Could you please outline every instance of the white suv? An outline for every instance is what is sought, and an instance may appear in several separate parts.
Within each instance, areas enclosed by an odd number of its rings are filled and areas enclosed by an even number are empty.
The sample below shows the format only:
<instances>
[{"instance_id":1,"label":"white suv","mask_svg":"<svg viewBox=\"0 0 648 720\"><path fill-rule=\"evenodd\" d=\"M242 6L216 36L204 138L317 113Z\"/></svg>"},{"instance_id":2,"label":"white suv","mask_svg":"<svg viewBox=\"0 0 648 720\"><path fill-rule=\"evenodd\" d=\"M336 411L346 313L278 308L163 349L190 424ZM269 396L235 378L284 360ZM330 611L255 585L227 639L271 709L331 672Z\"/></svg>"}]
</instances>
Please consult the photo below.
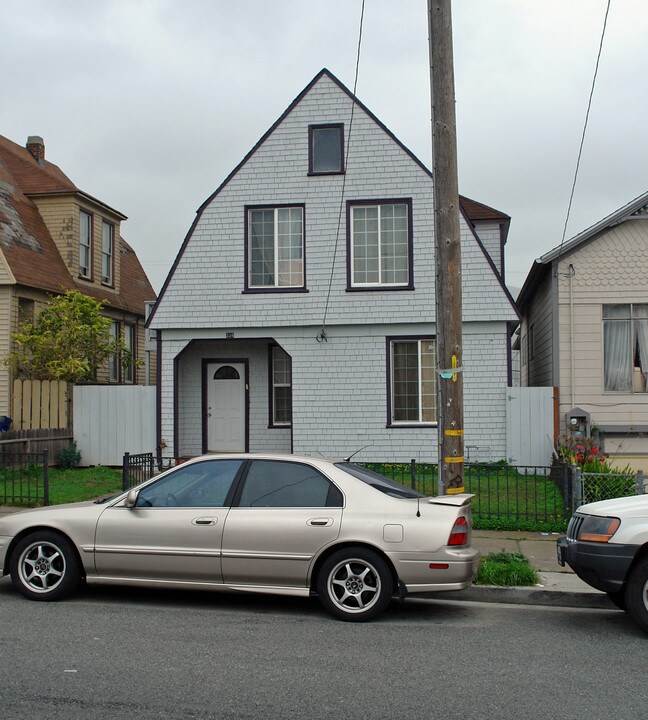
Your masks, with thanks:
<instances>
[{"instance_id":1,"label":"white suv","mask_svg":"<svg viewBox=\"0 0 648 720\"><path fill-rule=\"evenodd\" d=\"M559 539L557 544L558 560L561 566L569 565L581 579L593 587L606 593L618 607L628 612L641 629L648 633L648 494L589 503L580 507L570 520L566 536Z\"/></svg>"}]
</instances>

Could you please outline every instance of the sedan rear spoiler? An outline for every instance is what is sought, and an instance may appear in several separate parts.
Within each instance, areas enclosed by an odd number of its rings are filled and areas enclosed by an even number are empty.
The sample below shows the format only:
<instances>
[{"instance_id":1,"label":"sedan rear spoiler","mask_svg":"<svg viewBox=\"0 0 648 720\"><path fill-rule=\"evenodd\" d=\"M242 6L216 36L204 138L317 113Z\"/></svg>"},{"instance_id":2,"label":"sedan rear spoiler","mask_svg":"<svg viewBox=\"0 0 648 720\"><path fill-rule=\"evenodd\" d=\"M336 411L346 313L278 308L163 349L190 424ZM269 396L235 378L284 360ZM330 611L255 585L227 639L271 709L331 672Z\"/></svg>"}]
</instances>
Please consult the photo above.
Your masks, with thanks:
<instances>
[{"instance_id":1,"label":"sedan rear spoiler","mask_svg":"<svg viewBox=\"0 0 648 720\"><path fill-rule=\"evenodd\" d=\"M428 498L428 503L433 504L460 506L467 505L476 494L464 493L459 494L445 495Z\"/></svg>"}]
</instances>

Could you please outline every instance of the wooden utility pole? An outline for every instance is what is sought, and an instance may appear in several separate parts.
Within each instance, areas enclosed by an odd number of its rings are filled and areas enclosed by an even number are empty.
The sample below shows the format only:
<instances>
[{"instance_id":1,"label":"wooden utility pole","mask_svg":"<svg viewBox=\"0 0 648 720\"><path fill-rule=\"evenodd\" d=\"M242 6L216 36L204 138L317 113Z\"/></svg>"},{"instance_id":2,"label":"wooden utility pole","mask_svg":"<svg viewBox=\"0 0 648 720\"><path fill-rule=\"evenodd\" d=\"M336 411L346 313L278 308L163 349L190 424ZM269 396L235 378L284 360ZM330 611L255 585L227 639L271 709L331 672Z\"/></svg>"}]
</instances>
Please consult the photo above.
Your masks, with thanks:
<instances>
[{"instance_id":1,"label":"wooden utility pole","mask_svg":"<svg viewBox=\"0 0 648 720\"><path fill-rule=\"evenodd\" d=\"M439 431L439 495L464 492L464 449L462 339L462 280L456 138L456 125L450 0L428 0L432 120L433 173L436 257L436 309Z\"/></svg>"}]
</instances>

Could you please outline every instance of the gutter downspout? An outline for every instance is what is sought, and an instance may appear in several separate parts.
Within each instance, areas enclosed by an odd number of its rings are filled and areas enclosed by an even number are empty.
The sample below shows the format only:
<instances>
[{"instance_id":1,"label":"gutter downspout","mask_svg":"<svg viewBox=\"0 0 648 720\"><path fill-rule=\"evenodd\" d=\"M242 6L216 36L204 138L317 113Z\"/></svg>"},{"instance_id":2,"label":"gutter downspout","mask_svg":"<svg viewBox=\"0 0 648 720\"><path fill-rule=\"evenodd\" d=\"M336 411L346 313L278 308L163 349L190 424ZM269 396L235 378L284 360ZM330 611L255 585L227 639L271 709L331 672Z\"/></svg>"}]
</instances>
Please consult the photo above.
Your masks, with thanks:
<instances>
[{"instance_id":1,"label":"gutter downspout","mask_svg":"<svg viewBox=\"0 0 648 720\"><path fill-rule=\"evenodd\" d=\"M570 371L571 381L571 406L572 408L576 407L575 398L575 366L574 347L575 343L574 338L574 313L573 290L573 278L575 275L575 267L570 262L569 267L569 298L570 320L570 361L571 367Z\"/></svg>"}]
</instances>

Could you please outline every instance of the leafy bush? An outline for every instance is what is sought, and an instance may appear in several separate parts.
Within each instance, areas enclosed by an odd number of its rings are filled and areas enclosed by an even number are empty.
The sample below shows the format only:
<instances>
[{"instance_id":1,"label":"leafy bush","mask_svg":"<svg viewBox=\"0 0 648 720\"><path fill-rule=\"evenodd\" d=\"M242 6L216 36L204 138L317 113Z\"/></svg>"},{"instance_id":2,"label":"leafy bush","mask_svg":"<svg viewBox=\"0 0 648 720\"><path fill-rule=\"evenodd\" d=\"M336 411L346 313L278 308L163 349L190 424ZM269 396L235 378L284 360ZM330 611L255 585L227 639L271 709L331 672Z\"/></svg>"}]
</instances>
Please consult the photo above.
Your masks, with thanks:
<instances>
[{"instance_id":1,"label":"leafy bush","mask_svg":"<svg viewBox=\"0 0 648 720\"><path fill-rule=\"evenodd\" d=\"M81 459L81 454L78 450L75 442L74 441L58 455L58 466L63 469L70 469L78 466Z\"/></svg>"},{"instance_id":2,"label":"leafy bush","mask_svg":"<svg viewBox=\"0 0 648 720\"><path fill-rule=\"evenodd\" d=\"M538 584L539 578L537 571L530 564L527 558L520 553L503 552L492 553L482 558L475 583L481 585L514 586L532 586Z\"/></svg>"}]
</instances>

